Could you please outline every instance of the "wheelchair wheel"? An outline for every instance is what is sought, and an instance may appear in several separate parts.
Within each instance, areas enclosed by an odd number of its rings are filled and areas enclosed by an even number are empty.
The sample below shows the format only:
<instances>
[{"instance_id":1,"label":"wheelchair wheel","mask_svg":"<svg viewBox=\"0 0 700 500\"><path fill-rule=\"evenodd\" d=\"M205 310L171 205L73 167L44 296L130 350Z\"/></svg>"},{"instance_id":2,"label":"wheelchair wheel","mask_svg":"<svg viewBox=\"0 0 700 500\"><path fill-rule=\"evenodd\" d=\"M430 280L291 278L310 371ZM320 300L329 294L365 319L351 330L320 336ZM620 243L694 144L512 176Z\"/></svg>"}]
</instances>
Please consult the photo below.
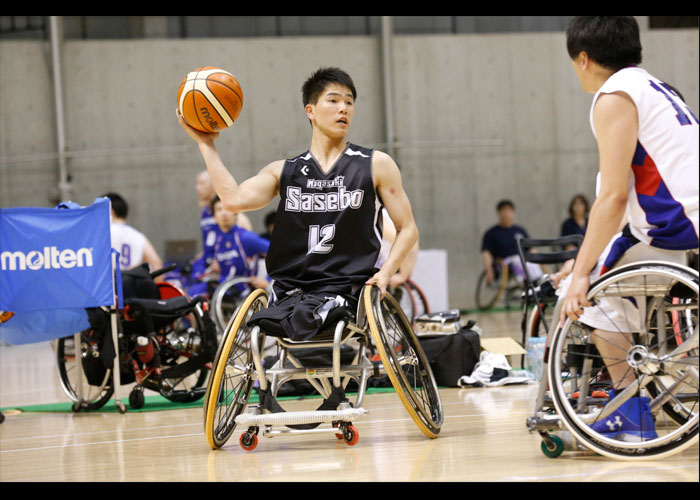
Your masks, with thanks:
<instances>
[{"instance_id":1,"label":"wheelchair wheel","mask_svg":"<svg viewBox=\"0 0 700 500\"><path fill-rule=\"evenodd\" d=\"M430 309L428 301L422 289L414 282L411 280L409 280L405 283L410 290L413 296L416 307L415 313L414 317L424 314L430 313Z\"/></svg>"},{"instance_id":2,"label":"wheelchair wheel","mask_svg":"<svg viewBox=\"0 0 700 500\"><path fill-rule=\"evenodd\" d=\"M191 314L176 320L166 328L162 330L158 346L162 371L160 387L152 387L157 390L168 400L180 403L190 403L201 399L204 395L206 382L210 372L211 362L216 343L216 335L214 325L206 312L198 305ZM197 368L191 368L189 364L197 356L205 356L205 362L196 364Z\"/></svg>"},{"instance_id":3,"label":"wheelchair wheel","mask_svg":"<svg viewBox=\"0 0 700 500\"><path fill-rule=\"evenodd\" d=\"M80 333L81 345L76 349L74 336L57 339L56 352L58 376L62 387L67 396L75 403L81 402L78 389L78 370L83 370L82 379L82 408L90 410L98 409L105 405L112 396L114 392L111 373L103 369L101 360L97 357L93 357L94 345L90 338L90 330L86 330ZM91 371L89 379L87 371Z\"/></svg>"},{"instance_id":4,"label":"wheelchair wheel","mask_svg":"<svg viewBox=\"0 0 700 500\"><path fill-rule=\"evenodd\" d=\"M477 307L482 310L487 310L494 306L501 297L506 289L508 283L509 277L508 267L496 262L494 265L494 279L490 284L487 281L486 271L482 271L478 279L475 298Z\"/></svg>"},{"instance_id":5,"label":"wheelchair wheel","mask_svg":"<svg viewBox=\"0 0 700 500\"><path fill-rule=\"evenodd\" d=\"M255 372L250 345L251 328L246 325L253 313L266 308L268 301L267 291L257 288L245 300L227 326L216 356L209 384L206 392L204 406L204 424L207 441L211 449L218 449L226 443L235 429L236 425L235 418L245 410L253 385Z\"/></svg>"},{"instance_id":6,"label":"wheelchair wheel","mask_svg":"<svg viewBox=\"0 0 700 500\"><path fill-rule=\"evenodd\" d=\"M386 372L400 399L418 428L428 437L437 438L443 421L443 410L437 386L428 361L410 323L394 298L388 294L382 297L379 288L366 286L363 290L363 302L371 334Z\"/></svg>"},{"instance_id":7,"label":"wheelchair wheel","mask_svg":"<svg viewBox=\"0 0 700 500\"><path fill-rule=\"evenodd\" d=\"M249 282L249 278L235 278L221 283L216 289L213 294L211 300L212 315L217 327L217 331L221 334L224 330L240 305L245 299L250 292Z\"/></svg>"},{"instance_id":8,"label":"wheelchair wheel","mask_svg":"<svg viewBox=\"0 0 700 500\"><path fill-rule=\"evenodd\" d=\"M391 288L390 292L397 302L408 319L412 322L417 315L417 309L414 297L410 289L406 283L403 283L395 288Z\"/></svg>"},{"instance_id":9,"label":"wheelchair wheel","mask_svg":"<svg viewBox=\"0 0 700 500\"><path fill-rule=\"evenodd\" d=\"M647 310L643 325L629 336L632 345L625 345L627 359L605 359L591 348L594 330L578 321L567 320L557 331L551 340L548 377L554 405L564 424L581 443L599 454L622 460L638 460L659 459L683 450L698 441L698 412L700 405L698 394L698 273L686 267L659 262L643 262L620 267L610 272L591 285L588 296L591 306L603 312L607 318L620 326L619 331L627 331L627 313L615 315L603 308L607 301L618 301L623 312L630 303L643 304ZM650 398L649 406L655 430L624 441L601 430L603 421L613 429L612 412L635 394L634 390L621 393L604 405L592 398L585 398L602 364L609 367L621 362L636 379L631 388ZM673 323L673 316L682 318L681 322ZM579 398L572 397L575 391L579 393ZM631 404L621 408L634 408ZM623 414L623 419L633 415Z\"/></svg>"}]
</instances>

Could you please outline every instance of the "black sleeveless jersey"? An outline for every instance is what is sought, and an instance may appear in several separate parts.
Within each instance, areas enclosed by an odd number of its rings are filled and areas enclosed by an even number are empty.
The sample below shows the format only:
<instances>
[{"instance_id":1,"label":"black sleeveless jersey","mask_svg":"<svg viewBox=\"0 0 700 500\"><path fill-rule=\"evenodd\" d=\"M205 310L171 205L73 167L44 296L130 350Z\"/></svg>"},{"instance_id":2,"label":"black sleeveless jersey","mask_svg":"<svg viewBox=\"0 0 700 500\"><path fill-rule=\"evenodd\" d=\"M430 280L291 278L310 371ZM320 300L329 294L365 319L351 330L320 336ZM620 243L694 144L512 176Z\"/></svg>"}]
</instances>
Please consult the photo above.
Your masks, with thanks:
<instances>
[{"instance_id":1,"label":"black sleeveless jersey","mask_svg":"<svg viewBox=\"0 0 700 500\"><path fill-rule=\"evenodd\" d=\"M382 226L381 201L374 187L371 165L373 150L348 143L344 151L326 174L309 151L298 157L286 160L280 178L280 201L276 215L274 228L266 260L267 273L274 280L276 292L287 292L297 288L305 292L318 291L341 294L351 294L377 271L376 265L381 244Z\"/></svg>"}]
</instances>

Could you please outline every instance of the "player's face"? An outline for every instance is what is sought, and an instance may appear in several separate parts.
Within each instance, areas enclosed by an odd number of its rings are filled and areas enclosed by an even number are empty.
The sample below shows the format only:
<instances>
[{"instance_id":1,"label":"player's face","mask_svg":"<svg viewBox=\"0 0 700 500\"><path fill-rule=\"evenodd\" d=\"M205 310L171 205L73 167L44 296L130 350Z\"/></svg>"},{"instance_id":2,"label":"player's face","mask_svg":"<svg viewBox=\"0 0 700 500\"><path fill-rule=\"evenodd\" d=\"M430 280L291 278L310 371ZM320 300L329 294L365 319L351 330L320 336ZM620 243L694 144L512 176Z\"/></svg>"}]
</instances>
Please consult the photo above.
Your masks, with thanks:
<instances>
[{"instance_id":1,"label":"player's face","mask_svg":"<svg viewBox=\"0 0 700 500\"><path fill-rule=\"evenodd\" d=\"M215 192L212 184L209 177L206 175L199 175L196 180L196 189L197 195L199 200L208 200L212 199Z\"/></svg>"},{"instance_id":2,"label":"player's face","mask_svg":"<svg viewBox=\"0 0 700 500\"><path fill-rule=\"evenodd\" d=\"M510 227L509 226L513 225L515 218L515 211L507 206L502 208L498 212L499 225Z\"/></svg>"},{"instance_id":3,"label":"player's face","mask_svg":"<svg viewBox=\"0 0 700 500\"><path fill-rule=\"evenodd\" d=\"M344 86L337 84L329 84L319 98L316 104L310 104L306 106L307 115L318 128L331 137L342 137L346 135L349 129L354 113L354 101L351 90Z\"/></svg>"},{"instance_id":4,"label":"player's face","mask_svg":"<svg viewBox=\"0 0 700 500\"><path fill-rule=\"evenodd\" d=\"M213 216L216 222L222 231L226 232L232 228L235 223L237 218L237 214L225 210L223 205L221 202L217 202L214 206L214 211Z\"/></svg>"}]
</instances>

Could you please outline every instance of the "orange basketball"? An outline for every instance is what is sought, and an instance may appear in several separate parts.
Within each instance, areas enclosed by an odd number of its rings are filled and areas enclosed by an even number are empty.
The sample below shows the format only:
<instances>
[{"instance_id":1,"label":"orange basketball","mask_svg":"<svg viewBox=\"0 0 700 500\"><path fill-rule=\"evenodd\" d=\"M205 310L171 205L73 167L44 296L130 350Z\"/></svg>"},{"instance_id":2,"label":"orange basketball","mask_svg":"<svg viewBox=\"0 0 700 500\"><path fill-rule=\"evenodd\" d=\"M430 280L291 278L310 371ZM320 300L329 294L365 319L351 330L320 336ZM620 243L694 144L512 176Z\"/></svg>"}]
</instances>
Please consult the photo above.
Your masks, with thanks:
<instances>
[{"instance_id":1,"label":"orange basketball","mask_svg":"<svg viewBox=\"0 0 700 500\"><path fill-rule=\"evenodd\" d=\"M178 92L178 104L180 112L188 125L203 132L218 132L232 125L238 117L241 111L243 103L243 93L239 82L232 74L218 67L207 66L196 69L188 74L180 84Z\"/></svg>"}]
</instances>

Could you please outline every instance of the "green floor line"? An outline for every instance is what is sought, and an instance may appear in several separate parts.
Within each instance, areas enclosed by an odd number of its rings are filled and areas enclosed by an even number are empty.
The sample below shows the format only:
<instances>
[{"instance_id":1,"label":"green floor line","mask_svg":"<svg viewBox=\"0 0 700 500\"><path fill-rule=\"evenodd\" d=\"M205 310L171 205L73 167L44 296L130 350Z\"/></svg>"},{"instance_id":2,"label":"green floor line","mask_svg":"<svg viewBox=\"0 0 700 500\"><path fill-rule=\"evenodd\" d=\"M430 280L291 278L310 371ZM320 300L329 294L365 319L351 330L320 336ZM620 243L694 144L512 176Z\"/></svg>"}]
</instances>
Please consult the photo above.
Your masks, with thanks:
<instances>
[{"instance_id":1,"label":"green floor line","mask_svg":"<svg viewBox=\"0 0 700 500\"><path fill-rule=\"evenodd\" d=\"M460 309L460 314L485 314L503 312L507 312L520 311L522 307L518 306L512 306L510 307L502 307L486 309L485 310L479 309Z\"/></svg>"},{"instance_id":2,"label":"green floor line","mask_svg":"<svg viewBox=\"0 0 700 500\"><path fill-rule=\"evenodd\" d=\"M194 402L190 403L179 403L171 402L160 394L145 396L145 406L139 409L134 409L129 406L127 396L123 401L129 412L144 412L172 410L194 408L203 408L204 397ZM38 413L42 412L49 413L72 413L72 402L66 402L62 403L57 403L33 405L21 405L5 407L0 409L3 413L8 414L15 412ZM109 413L114 413L119 412L113 400L109 400L104 406L96 410L85 410L85 412L92 413L96 412ZM293 396L282 397L276 398L280 401L291 400L313 399L322 398L317 393L313 395ZM367 388L365 394L373 394L395 392L393 388L389 387L378 387L376 388ZM257 393L253 392L249 399L249 403L259 403L259 397ZM348 397L354 397L355 393L347 393Z\"/></svg>"}]
</instances>

